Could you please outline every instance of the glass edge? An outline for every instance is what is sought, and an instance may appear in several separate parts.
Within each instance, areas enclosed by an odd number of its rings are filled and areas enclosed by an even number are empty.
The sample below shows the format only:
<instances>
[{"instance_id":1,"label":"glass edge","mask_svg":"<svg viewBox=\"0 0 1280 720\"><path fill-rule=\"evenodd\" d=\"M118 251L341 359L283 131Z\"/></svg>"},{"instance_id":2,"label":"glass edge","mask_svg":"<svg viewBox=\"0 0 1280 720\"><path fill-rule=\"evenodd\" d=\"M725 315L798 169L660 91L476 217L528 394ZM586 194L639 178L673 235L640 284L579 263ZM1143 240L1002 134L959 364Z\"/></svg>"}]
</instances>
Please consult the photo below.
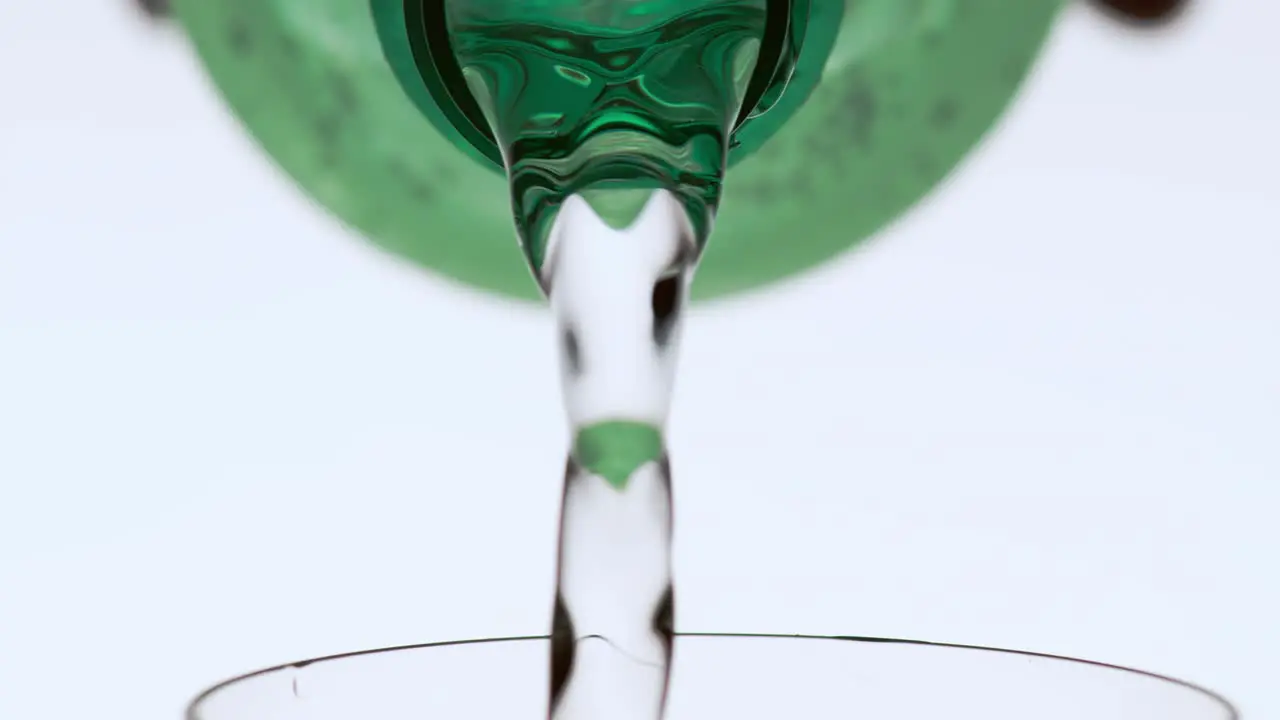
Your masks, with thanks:
<instances>
[{"instance_id":1,"label":"glass edge","mask_svg":"<svg viewBox=\"0 0 1280 720\"><path fill-rule=\"evenodd\" d=\"M676 637L817 640L905 645L989 652L1074 663L1133 674L1176 685L1200 694L1219 704L1227 713L1226 720L1240 720L1241 715L1237 707L1223 695L1206 687L1178 678L1126 666L1049 653L966 644L907 639L849 635L818 635L810 634L677 632ZM544 641L549 639L548 635L516 636L462 639L392 646L340 653L270 666L231 677L204 689L187 703L183 715L186 720L200 720L196 712L203 702L222 689L248 679L288 669L301 669L313 664L376 654L442 647L510 642Z\"/></svg>"}]
</instances>

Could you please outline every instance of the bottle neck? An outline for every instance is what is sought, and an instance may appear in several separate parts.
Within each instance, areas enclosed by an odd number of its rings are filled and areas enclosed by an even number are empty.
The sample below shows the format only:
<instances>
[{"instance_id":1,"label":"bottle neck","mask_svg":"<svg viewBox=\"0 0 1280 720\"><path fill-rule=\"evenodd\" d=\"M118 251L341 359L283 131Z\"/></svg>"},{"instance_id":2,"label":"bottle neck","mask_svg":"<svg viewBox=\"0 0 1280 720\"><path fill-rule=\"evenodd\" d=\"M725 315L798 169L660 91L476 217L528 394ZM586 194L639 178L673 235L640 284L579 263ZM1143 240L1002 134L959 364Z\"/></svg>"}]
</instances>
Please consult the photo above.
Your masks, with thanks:
<instances>
[{"instance_id":1,"label":"bottle neck","mask_svg":"<svg viewBox=\"0 0 1280 720\"><path fill-rule=\"evenodd\" d=\"M526 15L534 13L625 30L653 20L653 15L690 5L677 0L638 2L626 0L522 0L370 0L384 53L404 91L438 131L471 157L501 172L505 164L497 136L465 76L450 28L450 16L479 12L496 7ZM802 103L818 80L833 45L846 0L763 0L766 20L759 42L754 69L744 88L731 134L728 164L734 164L761 146Z\"/></svg>"}]
</instances>

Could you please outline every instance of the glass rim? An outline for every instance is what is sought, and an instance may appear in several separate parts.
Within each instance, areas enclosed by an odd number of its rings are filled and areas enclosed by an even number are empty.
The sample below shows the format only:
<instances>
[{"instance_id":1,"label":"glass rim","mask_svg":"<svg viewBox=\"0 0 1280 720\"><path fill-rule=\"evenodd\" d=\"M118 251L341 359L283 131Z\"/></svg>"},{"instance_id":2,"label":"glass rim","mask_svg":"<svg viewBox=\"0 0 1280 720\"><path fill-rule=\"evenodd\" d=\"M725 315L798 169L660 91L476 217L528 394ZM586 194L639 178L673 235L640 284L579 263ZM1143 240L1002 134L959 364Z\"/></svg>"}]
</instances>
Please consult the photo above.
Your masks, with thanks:
<instances>
[{"instance_id":1,"label":"glass rim","mask_svg":"<svg viewBox=\"0 0 1280 720\"><path fill-rule=\"evenodd\" d=\"M1037 651L1009 649L978 645L909 639L850 635L716 632L677 632L675 637L714 639L760 639L807 640L926 647L983 652L1058 661L1136 675L1147 679L1175 685L1199 694L1215 702L1225 710L1229 720L1242 720L1237 707L1223 695L1204 686L1171 676L1121 665ZM456 646L523 642L550 641L550 635L528 635L522 636L488 637L427 642L351 651L284 663L251 671L222 680L201 691L186 704L183 717L187 720L200 720L197 711L204 702L220 691L249 679L291 669L302 669L315 664L373 655Z\"/></svg>"}]
</instances>

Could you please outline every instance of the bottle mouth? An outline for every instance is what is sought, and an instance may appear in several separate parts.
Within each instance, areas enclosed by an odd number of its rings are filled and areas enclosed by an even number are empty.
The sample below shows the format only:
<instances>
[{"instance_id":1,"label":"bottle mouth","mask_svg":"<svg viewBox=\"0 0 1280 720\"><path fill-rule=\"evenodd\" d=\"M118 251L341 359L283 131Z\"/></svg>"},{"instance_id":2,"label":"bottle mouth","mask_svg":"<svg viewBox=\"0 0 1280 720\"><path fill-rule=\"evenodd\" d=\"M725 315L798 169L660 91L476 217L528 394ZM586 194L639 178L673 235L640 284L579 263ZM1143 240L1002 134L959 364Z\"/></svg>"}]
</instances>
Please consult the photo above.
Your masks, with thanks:
<instances>
[{"instance_id":1,"label":"bottle mouth","mask_svg":"<svg viewBox=\"0 0 1280 720\"><path fill-rule=\"evenodd\" d=\"M472 93L460 67L449 36L445 0L370 0L384 52L402 86L418 107L439 130L474 157L501 171L504 167L502 153L480 105ZM844 0L766 0L766 21L755 68L747 84L742 105L731 131L729 165L760 143L740 143L738 134L776 105L800 68L808 80L799 91L806 95L815 85L832 43L822 41L819 48L804 47L813 4L834 6L842 12Z\"/></svg>"}]
</instances>

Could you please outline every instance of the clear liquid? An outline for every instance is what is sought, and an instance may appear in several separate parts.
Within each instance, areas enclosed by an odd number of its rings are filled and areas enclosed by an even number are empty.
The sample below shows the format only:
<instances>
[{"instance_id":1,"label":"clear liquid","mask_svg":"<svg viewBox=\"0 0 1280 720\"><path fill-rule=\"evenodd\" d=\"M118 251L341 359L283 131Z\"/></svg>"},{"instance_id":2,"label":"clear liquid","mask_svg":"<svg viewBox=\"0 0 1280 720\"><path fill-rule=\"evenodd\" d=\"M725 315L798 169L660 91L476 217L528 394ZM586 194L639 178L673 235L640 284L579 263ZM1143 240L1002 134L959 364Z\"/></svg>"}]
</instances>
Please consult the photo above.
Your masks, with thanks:
<instances>
[{"instance_id":1,"label":"clear liquid","mask_svg":"<svg viewBox=\"0 0 1280 720\"><path fill-rule=\"evenodd\" d=\"M719 205L730 139L764 30L765 0L450 0L446 7L453 49L504 155L516 228L531 268L548 297L556 319L565 409L573 440L566 465L552 634L550 717L554 720L657 720L663 713L672 661L675 595L672 583L672 477L665 439L681 326L690 281Z\"/></svg>"},{"instance_id":2,"label":"clear liquid","mask_svg":"<svg viewBox=\"0 0 1280 720\"><path fill-rule=\"evenodd\" d=\"M544 269L560 341L561 381L573 444L566 464L552 638L551 717L557 720L654 720L662 715L673 651L674 596L671 566L672 518L672 476L664 435L674 382L681 316L693 267L692 232L683 204L669 191L653 192L630 226L615 230L579 195L570 196L557 216Z\"/></svg>"}]
</instances>

